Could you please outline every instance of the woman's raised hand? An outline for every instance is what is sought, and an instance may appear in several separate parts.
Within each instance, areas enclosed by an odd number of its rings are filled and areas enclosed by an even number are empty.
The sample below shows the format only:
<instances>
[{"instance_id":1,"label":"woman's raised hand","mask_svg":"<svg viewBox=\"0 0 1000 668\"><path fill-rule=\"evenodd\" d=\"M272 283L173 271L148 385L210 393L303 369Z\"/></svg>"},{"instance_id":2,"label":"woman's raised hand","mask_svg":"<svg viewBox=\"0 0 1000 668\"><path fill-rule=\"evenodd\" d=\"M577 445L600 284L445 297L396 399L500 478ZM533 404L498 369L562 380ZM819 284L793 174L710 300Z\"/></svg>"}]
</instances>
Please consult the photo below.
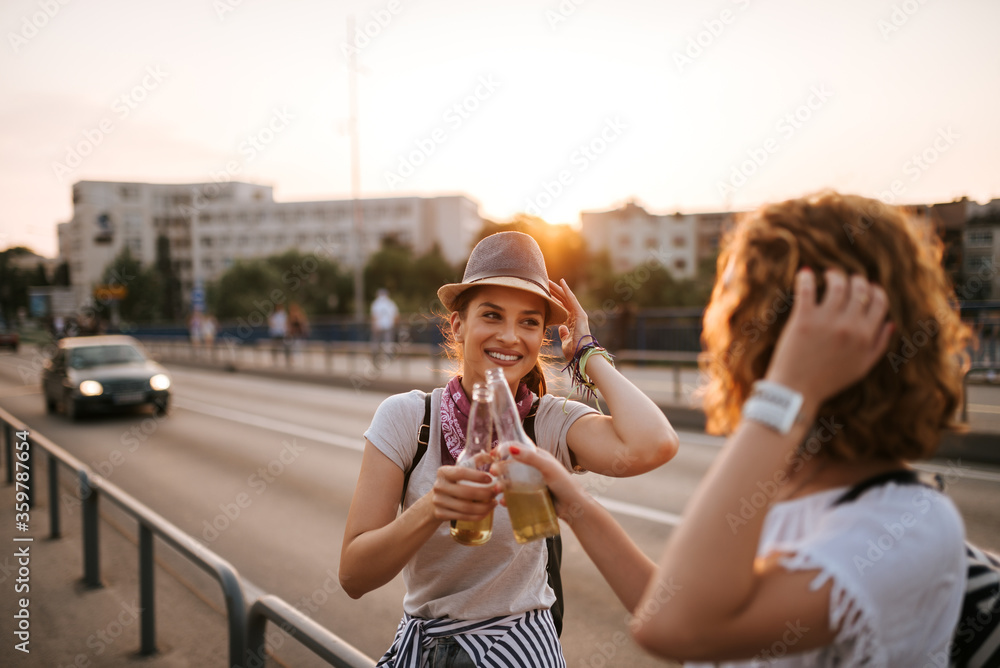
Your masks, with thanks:
<instances>
[{"instance_id":1,"label":"woman's raised hand","mask_svg":"<svg viewBox=\"0 0 1000 668\"><path fill-rule=\"evenodd\" d=\"M576 348L581 338L590 335L589 321L586 312L563 278L559 283L549 280L550 291L555 298L562 303L569 313L569 317L566 324L559 326L559 334L564 356L567 361L571 360L576 352Z\"/></svg>"},{"instance_id":2,"label":"woman's raised hand","mask_svg":"<svg viewBox=\"0 0 1000 668\"><path fill-rule=\"evenodd\" d=\"M810 269L801 269L795 277L795 299L788 322L778 339L775 350L765 377L800 392L816 405L863 378L886 351L894 325L885 319L889 304L885 290L860 275L849 276L838 270L828 270L825 275L826 290L822 300L817 304L815 277Z\"/></svg>"}]
</instances>

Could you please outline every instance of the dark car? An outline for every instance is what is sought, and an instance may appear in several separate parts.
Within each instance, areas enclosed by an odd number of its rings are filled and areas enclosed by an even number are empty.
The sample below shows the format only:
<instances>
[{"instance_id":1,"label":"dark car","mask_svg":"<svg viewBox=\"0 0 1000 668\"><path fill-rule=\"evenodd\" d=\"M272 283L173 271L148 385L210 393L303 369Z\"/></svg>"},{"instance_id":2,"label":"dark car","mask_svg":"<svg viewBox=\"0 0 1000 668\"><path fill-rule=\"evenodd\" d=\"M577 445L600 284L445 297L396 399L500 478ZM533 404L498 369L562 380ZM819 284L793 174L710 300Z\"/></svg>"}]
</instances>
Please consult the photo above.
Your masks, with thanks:
<instances>
[{"instance_id":1,"label":"dark car","mask_svg":"<svg viewBox=\"0 0 1000 668\"><path fill-rule=\"evenodd\" d=\"M111 335L107 336L71 337L60 340L56 354L46 362L42 375L42 387L48 412L55 412L60 406L69 419L75 419L86 413L112 410L141 405L152 405L157 415L165 414L169 405L171 380L165 368L149 358L139 342L130 336Z\"/></svg>"}]
</instances>

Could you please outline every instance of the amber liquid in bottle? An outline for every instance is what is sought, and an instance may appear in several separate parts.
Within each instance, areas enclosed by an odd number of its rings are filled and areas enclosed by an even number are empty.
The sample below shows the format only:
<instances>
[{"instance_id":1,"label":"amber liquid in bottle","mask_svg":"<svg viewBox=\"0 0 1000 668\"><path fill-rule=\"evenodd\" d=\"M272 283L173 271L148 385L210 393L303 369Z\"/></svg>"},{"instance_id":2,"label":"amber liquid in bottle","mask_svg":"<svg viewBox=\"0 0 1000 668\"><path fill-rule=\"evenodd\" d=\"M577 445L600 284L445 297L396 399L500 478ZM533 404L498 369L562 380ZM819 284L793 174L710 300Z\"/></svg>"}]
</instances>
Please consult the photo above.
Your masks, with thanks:
<instances>
[{"instance_id":1,"label":"amber liquid in bottle","mask_svg":"<svg viewBox=\"0 0 1000 668\"><path fill-rule=\"evenodd\" d=\"M509 449L512 445L532 449L536 447L524 432L513 395L501 369L490 369L486 375L488 385L493 391L493 411L500 442L499 450L502 458L497 467L504 487L504 495L516 541L523 543L558 535L560 530L552 499L541 473L535 468L510 458Z\"/></svg>"},{"instance_id":2,"label":"amber liquid in bottle","mask_svg":"<svg viewBox=\"0 0 1000 668\"><path fill-rule=\"evenodd\" d=\"M547 488L538 489L531 486L519 486L513 483L504 493L516 542L524 544L533 540L559 535L559 526L552 500Z\"/></svg>"}]
</instances>

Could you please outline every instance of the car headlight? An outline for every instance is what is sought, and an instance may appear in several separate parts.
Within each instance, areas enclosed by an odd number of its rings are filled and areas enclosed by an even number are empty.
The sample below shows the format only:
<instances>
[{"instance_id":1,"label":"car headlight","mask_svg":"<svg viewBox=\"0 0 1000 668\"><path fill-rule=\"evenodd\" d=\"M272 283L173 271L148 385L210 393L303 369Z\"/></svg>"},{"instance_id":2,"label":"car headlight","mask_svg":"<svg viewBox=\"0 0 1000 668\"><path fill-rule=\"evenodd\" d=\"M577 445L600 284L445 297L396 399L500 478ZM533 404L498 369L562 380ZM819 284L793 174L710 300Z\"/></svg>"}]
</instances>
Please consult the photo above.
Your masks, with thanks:
<instances>
[{"instance_id":1,"label":"car headlight","mask_svg":"<svg viewBox=\"0 0 1000 668\"><path fill-rule=\"evenodd\" d=\"M150 378L149 384L153 390L160 391L168 389L171 383L169 377L164 374L156 374Z\"/></svg>"},{"instance_id":2,"label":"car headlight","mask_svg":"<svg viewBox=\"0 0 1000 668\"><path fill-rule=\"evenodd\" d=\"M84 396L92 397L101 395L103 392L103 386L99 382L92 380L86 380L81 382L79 389L80 393Z\"/></svg>"}]
</instances>

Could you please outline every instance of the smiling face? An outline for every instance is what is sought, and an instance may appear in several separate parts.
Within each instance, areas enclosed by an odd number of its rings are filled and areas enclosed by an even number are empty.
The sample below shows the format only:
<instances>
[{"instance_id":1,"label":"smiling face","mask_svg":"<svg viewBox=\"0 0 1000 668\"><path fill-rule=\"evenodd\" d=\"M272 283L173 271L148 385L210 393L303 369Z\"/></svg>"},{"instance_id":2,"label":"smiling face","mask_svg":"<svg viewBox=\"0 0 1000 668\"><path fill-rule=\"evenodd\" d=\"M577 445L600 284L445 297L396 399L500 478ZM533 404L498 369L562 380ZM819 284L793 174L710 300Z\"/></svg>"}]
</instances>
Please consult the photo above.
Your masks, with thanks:
<instances>
[{"instance_id":1,"label":"smiling face","mask_svg":"<svg viewBox=\"0 0 1000 668\"><path fill-rule=\"evenodd\" d=\"M463 352L463 387L470 396L473 384L477 382L484 383L486 370L500 366L513 392L524 376L530 372L536 363L545 335L546 304L544 299L526 291L500 286L485 286L476 290L465 309L451 313L451 326L455 341L460 344Z\"/></svg>"}]
</instances>

